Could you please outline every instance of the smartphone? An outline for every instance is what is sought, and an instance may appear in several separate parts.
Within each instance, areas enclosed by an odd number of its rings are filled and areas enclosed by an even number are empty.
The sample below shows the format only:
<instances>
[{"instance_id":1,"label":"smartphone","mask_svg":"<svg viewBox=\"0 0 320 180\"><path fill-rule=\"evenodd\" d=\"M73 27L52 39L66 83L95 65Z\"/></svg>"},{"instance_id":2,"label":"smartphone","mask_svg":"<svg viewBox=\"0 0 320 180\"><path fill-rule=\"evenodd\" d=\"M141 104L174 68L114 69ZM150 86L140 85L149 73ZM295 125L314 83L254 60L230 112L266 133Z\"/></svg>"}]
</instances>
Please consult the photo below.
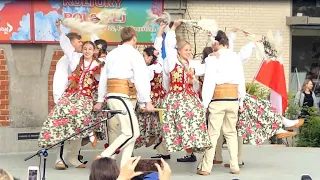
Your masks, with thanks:
<instances>
[{"instance_id":1,"label":"smartphone","mask_svg":"<svg viewBox=\"0 0 320 180\"><path fill-rule=\"evenodd\" d=\"M28 180L40 180L40 176L39 167L35 166L29 166L28 169Z\"/></svg>"},{"instance_id":2,"label":"smartphone","mask_svg":"<svg viewBox=\"0 0 320 180\"><path fill-rule=\"evenodd\" d=\"M156 172L158 171L156 165L155 167L155 163L157 163L161 166L162 162L161 164L161 159L159 158L153 158L149 159L140 159L135 169L135 171L148 172Z\"/></svg>"}]
</instances>

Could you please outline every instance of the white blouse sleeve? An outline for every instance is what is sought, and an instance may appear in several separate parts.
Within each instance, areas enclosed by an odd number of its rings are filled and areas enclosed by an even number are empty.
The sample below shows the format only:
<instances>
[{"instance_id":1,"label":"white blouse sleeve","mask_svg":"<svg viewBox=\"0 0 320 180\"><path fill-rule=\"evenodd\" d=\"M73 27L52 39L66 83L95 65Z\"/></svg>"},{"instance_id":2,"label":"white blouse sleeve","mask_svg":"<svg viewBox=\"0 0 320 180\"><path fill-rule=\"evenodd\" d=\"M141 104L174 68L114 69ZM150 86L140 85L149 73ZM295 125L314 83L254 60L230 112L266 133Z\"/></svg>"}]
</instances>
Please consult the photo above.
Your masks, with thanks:
<instances>
[{"instance_id":1,"label":"white blouse sleeve","mask_svg":"<svg viewBox=\"0 0 320 180\"><path fill-rule=\"evenodd\" d=\"M163 78L162 85L164 89L168 92L169 90L170 83L169 79L169 75L167 75L164 71L162 72Z\"/></svg>"},{"instance_id":2,"label":"white blouse sleeve","mask_svg":"<svg viewBox=\"0 0 320 180\"><path fill-rule=\"evenodd\" d=\"M178 55L176 47L177 42L176 39L176 32L171 30L167 32L165 40L166 56L166 61L164 64L164 69L168 75L172 70L173 70L178 60L177 59L177 55Z\"/></svg>"},{"instance_id":3,"label":"white blouse sleeve","mask_svg":"<svg viewBox=\"0 0 320 180\"><path fill-rule=\"evenodd\" d=\"M66 35L62 33L60 37L59 44L60 42L61 49L62 49L64 53L68 58L67 58L69 62L70 70L73 72L78 64L80 60L80 56L79 53L75 52L75 49L72 45L69 39Z\"/></svg>"}]
</instances>

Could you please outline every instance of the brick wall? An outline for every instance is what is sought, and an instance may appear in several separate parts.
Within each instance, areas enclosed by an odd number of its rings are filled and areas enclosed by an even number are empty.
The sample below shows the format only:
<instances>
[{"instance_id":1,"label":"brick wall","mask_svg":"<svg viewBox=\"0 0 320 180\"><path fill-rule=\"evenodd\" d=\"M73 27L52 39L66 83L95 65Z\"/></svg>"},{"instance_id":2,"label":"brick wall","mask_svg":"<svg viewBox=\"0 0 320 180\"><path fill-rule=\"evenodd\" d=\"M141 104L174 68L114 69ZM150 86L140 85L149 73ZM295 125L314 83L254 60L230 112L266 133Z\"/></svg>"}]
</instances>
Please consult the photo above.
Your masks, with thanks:
<instances>
[{"instance_id":1,"label":"brick wall","mask_svg":"<svg viewBox=\"0 0 320 180\"><path fill-rule=\"evenodd\" d=\"M8 74L6 61L3 50L0 50L0 126L8 126L9 124L9 79Z\"/></svg>"},{"instance_id":2,"label":"brick wall","mask_svg":"<svg viewBox=\"0 0 320 180\"><path fill-rule=\"evenodd\" d=\"M224 1L220 0L208 1L204 1L188 0L186 14L184 15L184 19L189 19L189 15L193 19L213 19L217 21L219 29L226 31L227 36L234 26L258 35L266 34L270 29L274 33L278 28L283 39L284 50L283 55L286 79L287 79L287 86L289 81L290 63L290 45L291 41L290 34L290 28L286 24L286 16L291 16L291 4L289 0L285 1L272 1L272 2L256 0L245 1ZM255 52L253 52L253 57L244 65L246 81L250 83L257 71L260 65L260 61L255 58ZM242 46L249 42L249 41L242 33L238 32L235 42L235 52L239 51ZM203 47L206 45L207 37L203 32L197 36L197 52L202 52Z\"/></svg>"},{"instance_id":3,"label":"brick wall","mask_svg":"<svg viewBox=\"0 0 320 180\"><path fill-rule=\"evenodd\" d=\"M55 71L56 65L58 61L63 55L63 51L59 50L61 51L55 51L53 56L49 72L48 77L48 112L52 109L54 105L53 94L52 88L53 80L53 76Z\"/></svg>"}]
</instances>

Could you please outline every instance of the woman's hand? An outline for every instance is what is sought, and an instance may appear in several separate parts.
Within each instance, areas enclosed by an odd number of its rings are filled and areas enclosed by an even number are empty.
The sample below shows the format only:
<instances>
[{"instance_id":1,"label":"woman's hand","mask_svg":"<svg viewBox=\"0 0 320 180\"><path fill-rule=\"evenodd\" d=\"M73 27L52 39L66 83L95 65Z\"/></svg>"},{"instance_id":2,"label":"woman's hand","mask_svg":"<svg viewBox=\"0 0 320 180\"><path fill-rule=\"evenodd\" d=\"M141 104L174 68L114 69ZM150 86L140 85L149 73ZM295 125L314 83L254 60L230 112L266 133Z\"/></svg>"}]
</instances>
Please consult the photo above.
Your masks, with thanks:
<instances>
[{"instance_id":1,"label":"woman's hand","mask_svg":"<svg viewBox=\"0 0 320 180\"><path fill-rule=\"evenodd\" d=\"M94 107L94 111L100 111L102 107L102 103L100 102L99 102L95 104Z\"/></svg>"},{"instance_id":2,"label":"woman's hand","mask_svg":"<svg viewBox=\"0 0 320 180\"><path fill-rule=\"evenodd\" d=\"M169 165L161 158L161 167L159 164L155 163L156 168L157 166L159 176L159 180L170 180L170 177L172 172Z\"/></svg>"},{"instance_id":3,"label":"woman's hand","mask_svg":"<svg viewBox=\"0 0 320 180\"><path fill-rule=\"evenodd\" d=\"M133 157L128 160L124 166L120 169L120 173L117 179L118 180L131 180L133 177L138 176L144 173L142 172L136 172L134 171L136 166L137 166L138 163L141 158L140 156L138 157Z\"/></svg>"}]
</instances>

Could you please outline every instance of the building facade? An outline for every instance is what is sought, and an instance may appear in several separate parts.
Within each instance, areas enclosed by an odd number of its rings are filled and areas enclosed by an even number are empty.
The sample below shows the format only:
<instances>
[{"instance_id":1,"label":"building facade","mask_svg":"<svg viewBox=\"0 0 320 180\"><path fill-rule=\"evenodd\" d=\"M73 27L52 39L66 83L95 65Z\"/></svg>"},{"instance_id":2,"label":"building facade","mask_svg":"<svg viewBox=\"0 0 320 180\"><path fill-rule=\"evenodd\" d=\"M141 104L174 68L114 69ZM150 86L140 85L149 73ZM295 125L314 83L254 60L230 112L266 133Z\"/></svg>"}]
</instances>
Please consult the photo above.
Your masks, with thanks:
<instances>
[{"instance_id":1,"label":"building facade","mask_svg":"<svg viewBox=\"0 0 320 180\"><path fill-rule=\"evenodd\" d=\"M4 148L0 148L0 153L36 150L37 146L35 141L17 141L17 135L20 132L39 132L40 127L53 105L52 88L52 80L55 67L57 62L63 54L58 45L37 45L9 44L0 44L0 127L0 144L6 143L7 144ZM315 40L319 34L319 30L302 30L300 25L293 27L288 22L288 18L293 18L291 14L296 14L300 9L293 5L296 1L287 0L279 1L263 1L259 0L241 1L229 1L223 0L201 1L191 0L169 1L165 0L165 11L172 14L173 19L181 18L186 19L198 19L203 18L216 20L220 29L225 30L228 34L234 26L257 35L264 35L270 30L274 33L279 29L283 40L284 51L283 57L288 89L293 89L289 85L292 79L292 67L297 66L300 72L304 72L308 70L299 68L312 64L317 56L317 48L320 42ZM246 81L250 83L258 70L261 62L257 60L253 54L252 58L244 65ZM201 53L203 48L206 46L207 38L206 34L197 34L196 39L194 39L185 32L181 35L194 46L196 42L196 53ZM235 52L250 41L240 32L238 32L235 42ZM310 52L314 52L313 56L304 54L308 48ZM306 32L313 32L312 37ZM310 60L308 62L304 61L304 57ZM299 26L299 30L295 29ZM294 7L299 10L294 10ZM303 38L307 36L310 38ZM320 65L313 65L317 67Z\"/></svg>"}]
</instances>

